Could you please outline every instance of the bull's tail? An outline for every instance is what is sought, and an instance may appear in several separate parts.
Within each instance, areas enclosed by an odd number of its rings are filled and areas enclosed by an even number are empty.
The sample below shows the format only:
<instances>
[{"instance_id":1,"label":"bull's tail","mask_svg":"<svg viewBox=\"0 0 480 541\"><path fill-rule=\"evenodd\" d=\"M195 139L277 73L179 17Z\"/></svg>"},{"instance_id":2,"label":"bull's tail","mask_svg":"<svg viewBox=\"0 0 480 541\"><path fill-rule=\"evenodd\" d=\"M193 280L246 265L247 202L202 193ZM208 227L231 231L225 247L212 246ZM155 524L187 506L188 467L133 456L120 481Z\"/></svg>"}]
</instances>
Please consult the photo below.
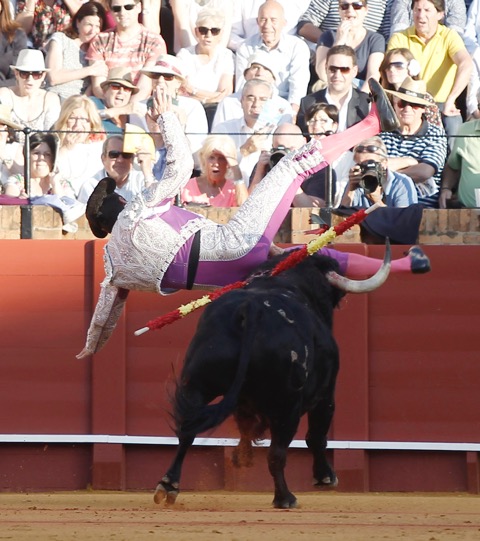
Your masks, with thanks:
<instances>
[{"instance_id":1,"label":"bull's tail","mask_svg":"<svg viewBox=\"0 0 480 541\"><path fill-rule=\"evenodd\" d=\"M248 303L240 308L240 324L243 330L237 368L232 384L221 400L217 403L200 406L192 403L186 395L179 388L175 399L175 416L177 420L178 432L185 436L193 436L212 429L224 422L234 411L237 405L240 392L245 380L251 356L253 343L258 321L261 316L261 311L252 303Z\"/></svg>"}]
</instances>

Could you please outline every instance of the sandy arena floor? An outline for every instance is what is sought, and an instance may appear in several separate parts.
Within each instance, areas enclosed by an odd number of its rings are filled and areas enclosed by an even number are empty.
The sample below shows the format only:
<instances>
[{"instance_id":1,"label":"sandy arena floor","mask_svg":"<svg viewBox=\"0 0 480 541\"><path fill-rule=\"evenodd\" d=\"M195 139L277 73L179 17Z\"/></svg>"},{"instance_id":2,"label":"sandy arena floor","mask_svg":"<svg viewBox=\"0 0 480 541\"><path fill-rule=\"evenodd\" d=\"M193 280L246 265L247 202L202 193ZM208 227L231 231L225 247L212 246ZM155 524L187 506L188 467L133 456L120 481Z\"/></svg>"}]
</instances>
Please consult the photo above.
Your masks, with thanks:
<instances>
[{"instance_id":1,"label":"sandy arena floor","mask_svg":"<svg viewBox=\"0 0 480 541\"><path fill-rule=\"evenodd\" d=\"M296 493L300 508L293 510L275 510L271 508L272 495L264 493L231 493L227 492L181 493L174 507L167 508L153 504L152 493L92 492L86 491L77 493L27 494L3 493L0 497L0 540L39 541L101 540L118 541L170 540L181 541L292 541L297 540L346 541L383 540L433 541L450 540L467 541L480 540L480 497L465 494L445 495L400 494Z\"/></svg>"}]
</instances>

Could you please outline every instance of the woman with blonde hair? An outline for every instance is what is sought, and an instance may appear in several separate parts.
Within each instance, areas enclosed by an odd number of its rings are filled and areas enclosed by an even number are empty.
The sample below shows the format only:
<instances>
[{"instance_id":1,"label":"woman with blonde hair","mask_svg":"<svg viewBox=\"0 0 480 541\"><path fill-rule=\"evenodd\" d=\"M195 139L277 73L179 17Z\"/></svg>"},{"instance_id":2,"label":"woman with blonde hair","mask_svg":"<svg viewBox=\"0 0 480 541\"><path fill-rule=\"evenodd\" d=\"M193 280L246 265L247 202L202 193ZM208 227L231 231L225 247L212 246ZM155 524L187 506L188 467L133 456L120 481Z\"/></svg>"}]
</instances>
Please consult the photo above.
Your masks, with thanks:
<instances>
[{"instance_id":1,"label":"woman with blonde hair","mask_svg":"<svg viewBox=\"0 0 480 541\"><path fill-rule=\"evenodd\" d=\"M230 136L220 134L207 136L199 152L199 158L201 170L201 176L191 178L181 192L181 199L183 203L205 205L219 207L235 207L241 205L248 196L246 185L241 179L241 173L238 166L236 146Z\"/></svg>"},{"instance_id":2,"label":"woman with blonde hair","mask_svg":"<svg viewBox=\"0 0 480 541\"><path fill-rule=\"evenodd\" d=\"M82 184L96 174L103 166L101 159L102 145L105 135L99 113L93 102L87 96L75 95L69 97L63 102L58 120L53 127L53 131L57 132L60 143L57 162L58 171L62 179L70 185L73 196L77 197Z\"/></svg>"}]
</instances>

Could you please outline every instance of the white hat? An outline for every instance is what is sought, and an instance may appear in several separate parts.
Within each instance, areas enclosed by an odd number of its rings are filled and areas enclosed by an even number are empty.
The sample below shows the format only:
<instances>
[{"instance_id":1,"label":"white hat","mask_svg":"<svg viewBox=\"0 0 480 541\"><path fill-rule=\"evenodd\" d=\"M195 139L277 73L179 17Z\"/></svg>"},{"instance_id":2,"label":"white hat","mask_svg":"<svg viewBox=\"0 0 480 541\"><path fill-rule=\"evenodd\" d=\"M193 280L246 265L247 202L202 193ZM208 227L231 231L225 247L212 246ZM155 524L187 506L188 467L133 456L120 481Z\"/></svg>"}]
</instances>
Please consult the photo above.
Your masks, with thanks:
<instances>
[{"instance_id":1,"label":"white hat","mask_svg":"<svg viewBox=\"0 0 480 541\"><path fill-rule=\"evenodd\" d=\"M247 67L244 72L251 68L252 64L258 64L265 68L271 72L275 80L278 82L278 73L276 67L275 62L271 55L265 51L259 50L249 58Z\"/></svg>"},{"instance_id":2,"label":"white hat","mask_svg":"<svg viewBox=\"0 0 480 541\"><path fill-rule=\"evenodd\" d=\"M166 54L161 54L158 58L154 66L146 67L140 70L142 72L147 74L152 73L161 73L173 75L183 80L186 78L184 66L180 59L174 56Z\"/></svg>"},{"instance_id":3,"label":"white hat","mask_svg":"<svg viewBox=\"0 0 480 541\"><path fill-rule=\"evenodd\" d=\"M16 65L10 65L11 68L16 69L20 71L35 72L45 72L50 70L45 68L45 62L43 53L39 50L29 49L23 49L19 52Z\"/></svg>"}]
</instances>

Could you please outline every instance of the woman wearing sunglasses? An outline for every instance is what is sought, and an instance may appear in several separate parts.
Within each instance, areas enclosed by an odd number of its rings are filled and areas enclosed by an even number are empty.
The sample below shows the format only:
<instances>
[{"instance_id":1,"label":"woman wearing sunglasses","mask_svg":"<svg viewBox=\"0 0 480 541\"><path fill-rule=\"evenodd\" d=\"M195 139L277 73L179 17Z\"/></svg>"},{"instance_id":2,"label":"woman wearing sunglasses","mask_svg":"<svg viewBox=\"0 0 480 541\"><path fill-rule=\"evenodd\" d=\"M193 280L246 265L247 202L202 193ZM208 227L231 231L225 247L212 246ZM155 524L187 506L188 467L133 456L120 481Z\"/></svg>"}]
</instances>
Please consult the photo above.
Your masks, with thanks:
<instances>
[{"instance_id":1,"label":"woman wearing sunglasses","mask_svg":"<svg viewBox=\"0 0 480 541\"><path fill-rule=\"evenodd\" d=\"M407 76L415 80L419 80L420 69L420 65L410 50L406 48L395 48L387 51L380 67L380 81L383 87L388 90L397 90L400 86ZM439 127L443 128L443 125L439 109L430 93L425 92L425 99L430 102L430 105L426 106L424 116L429 123Z\"/></svg>"},{"instance_id":2,"label":"woman wearing sunglasses","mask_svg":"<svg viewBox=\"0 0 480 541\"><path fill-rule=\"evenodd\" d=\"M196 21L195 34L197 44L187 48L182 48L177 55L183 62L187 76L186 81L183 87L187 94L203 103L216 104L222 99L233 92L234 60L232 51L221 44L221 40L225 19L221 12L208 9L201 10Z\"/></svg>"},{"instance_id":3,"label":"woman wearing sunglasses","mask_svg":"<svg viewBox=\"0 0 480 541\"><path fill-rule=\"evenodd\" d=\"M335 45L347 45L354 49L357 58L358 72L356 83L360 90L368 93L368 86L366 82L371 78L380 79L379 68L385 52L385 40L382 35L365 28L364 24L368 9L366 0L340 0L338 4L341 22L336 31L328 30L322 33L317 43L315 69L320 80L326 82L327 80L325 64L328 50Z\"/></svg>"},{"instance_id":4,"label":"woman wearing sunglasses","mask_svg":"<svg viewBox=\"0 0 480 541\"><path fill-rule=\"evenodd\" d=\"M34 130L49 130L60 114L60 100L57 94L42 88L47 71L45 65L43 53L39 50L23 49L19 53L16 65L10 66L14 71L16 83L13 87L6 87L0 88L0 102L12 108L12 120L23 127L28 127ZM22 132L17 132L17 140L23 141L24 137Z\"/></svg>"}]
</instances>

